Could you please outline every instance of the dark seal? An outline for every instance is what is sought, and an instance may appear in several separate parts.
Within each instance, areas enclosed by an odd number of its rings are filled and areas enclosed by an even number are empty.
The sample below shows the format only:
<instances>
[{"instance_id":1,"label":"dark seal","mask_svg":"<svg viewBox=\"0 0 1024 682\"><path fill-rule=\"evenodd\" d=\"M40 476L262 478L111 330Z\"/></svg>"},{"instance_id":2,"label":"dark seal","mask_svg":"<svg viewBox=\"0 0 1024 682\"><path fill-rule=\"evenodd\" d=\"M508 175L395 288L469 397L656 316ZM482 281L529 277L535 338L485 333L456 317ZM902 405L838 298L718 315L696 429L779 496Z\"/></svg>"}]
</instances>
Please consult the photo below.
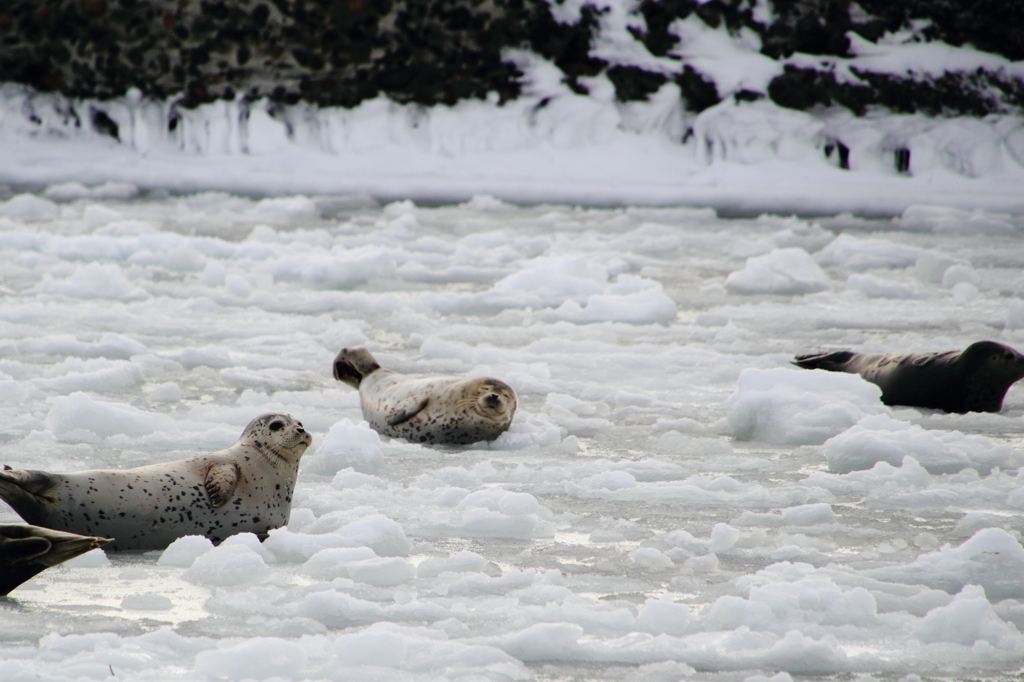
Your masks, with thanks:
<instances>
[{"instance_id":1,"label":"dark seal","mask_svg":"<svg viewBox=\"0 0 1024 682\"><path fill-rule=\"evenodd\" d=\"M508 384L494 378L410 377L382 368L366 348L342 348L335 359L333 369L335 378L359 390L362 413L370 427L382 435L405 439L411 442L455 445L494 440L509 428L517 406L516 393Z\"/></svg>"},{"instance_id":2,"label":"dark seal","mask_svg":"<svg viewBox=\"0 0 1024 682\"><path fill-rule=\"evenodd\" d=\"M864 354L845 351L797 356L793 364L808 369L819 369L859 374L866 380L876 384L882 389L881 399L885 404L921 407L956 413L977 412L1000 412L1005 394L1012 384L1024 377L1024 356L1008 346L993 341L979 341L962 350L939 353L910 353Z\"/></svg>"},{"instance_id":3,"label":"dark seal","mask_svg":"<svg viewBox=\"0 0 1024 682\"><path fill-rule=\"evenodd\" d=\"M44 570L111 542L109 539L62 532L40 527L22 524L0 524L0 596L6 596L14 589Z\"/></svg>"}]
</instances>

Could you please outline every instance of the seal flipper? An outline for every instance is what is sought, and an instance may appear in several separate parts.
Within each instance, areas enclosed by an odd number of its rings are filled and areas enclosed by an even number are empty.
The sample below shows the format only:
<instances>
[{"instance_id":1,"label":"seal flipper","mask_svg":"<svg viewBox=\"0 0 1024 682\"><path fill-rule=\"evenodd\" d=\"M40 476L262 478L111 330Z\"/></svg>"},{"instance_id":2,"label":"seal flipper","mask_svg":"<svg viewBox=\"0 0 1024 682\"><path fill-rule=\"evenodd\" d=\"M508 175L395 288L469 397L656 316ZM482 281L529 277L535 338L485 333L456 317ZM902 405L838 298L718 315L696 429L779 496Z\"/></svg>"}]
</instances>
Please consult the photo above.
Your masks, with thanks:
<instances>
[{"instance_id":1,"label":"seal flipper","mask_svg":"<svg viewBox=\"0 0 1024 682\"><path fill-rule=\"evenodd\" d=\"M208 471L204 484L212 506L218 508L224 506L230 499L234 493L239 479L239 469L235 463L214 464Z\"/></svg>"},{"instance_id":2,"label":"seal flipper","mask_svg":"<svg viewBox=\"0 0 1024 682\"><path fill-rule=\"evenodd\" d=\"M53 475L42 471L12 469L6 466L0 473L0 498L6 502L27 522L44 526L50 513L50 509L58 500L49 494L57 482Z\"/></svg>"},{"instance_id":3,"label":"seal flipper","mask_svg":"<svg viewBox=\"0 0 1024 682\"><path fill-rule=\"evenodd\" d=\"M24 538L5 538L0 545L4 561L12 564L31 560L44 555L51 549L51 541L41 537L28 537Z\"/></svg>"},{"instance_id":4,"label":"seal flipper","mask_svg":"<svg viewBox=\"0 0 1024 682\"><path fill-rule=\"evenodd\" d=\"M0 596L6 595L20 585L46 569L110 542L112 540L90 536L83 536L34 526L18 524L0 524Z\"/></svg>"},{"instance_id":5,"label":"seal flipper","mask_svg":"<svg viewBox=\"0 0 1024 682\"><path fill-rule=\"evenodd\" d=\"M363 347L356 348L342 348L337 355L333 365L333 374L335 379L347 384L353 388L358 389L362 381L367 375L381 368L370 353Z\"/></svg>"},{"instance_id":6,"label":"seal flipper","mask_svg":"<svg viewBox=\"0 0 1024 682\"><path fill-rule=\"evenodd\" d=\"M807 369L819 369L842 372L850 371L844 367L855 355L852 351L838 351L836 352L796 356L792 364Z\"/></svg>"},{"instance_id":7,"label":"seal flipper","mask_svg":"<svg viewBox=\"0 0 1024 682\"><path fill-rule=\"evenodd\" d=\"M423 397L411 396L398 402L389 412L386 419L386 423L390 426L396 426L405 422L411 419L426 407L429 400L429 396Z\"/></svg>"}]
</instances>

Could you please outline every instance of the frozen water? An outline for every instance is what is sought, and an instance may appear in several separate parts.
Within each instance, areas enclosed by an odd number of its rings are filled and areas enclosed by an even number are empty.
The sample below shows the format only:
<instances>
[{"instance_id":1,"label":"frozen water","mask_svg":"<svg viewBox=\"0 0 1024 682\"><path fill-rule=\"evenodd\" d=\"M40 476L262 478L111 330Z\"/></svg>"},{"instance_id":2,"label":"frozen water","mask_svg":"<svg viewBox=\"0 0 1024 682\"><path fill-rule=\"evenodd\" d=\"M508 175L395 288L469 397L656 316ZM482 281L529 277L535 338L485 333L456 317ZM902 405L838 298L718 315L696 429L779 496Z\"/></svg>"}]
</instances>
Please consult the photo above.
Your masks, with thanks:
<instances>
[{"instance_id":1,"label":"frozen water","mask_svg":"<svg viewBox=\"0 0 1024 682\"><path fill-rule=\"evenodd\" d=\"M949 350L986 337L1024 348L1019 216L916 206L897 219L764 217L726 220L708 209L517 207L481 194L465 204L429 207L329 196L251 198L214 192L173 196L116 185L61 184L0 203L0 410L5 420L0 461L15 467L61 471L133 466L226 448L255 415L272 410L295 414L315 436L301 466L290 523L266 539L237 535L216 548L203 537L184 537L162 552L87 555L37 576L0 603L0 679L408 679L792 680L818 675L1011 679L1024 663L1024 551L1021 540L1024 387L1012 387L1001 414L952 415L880 404L878 388L853 375L800 370L788 364L795 354L846 348L865 352ZM382 439L362 421L357 393L332 379L331 360L340 347L362 344L398 372L498 376L515 387L521 404L511 430L493 443L436 448Z\"/></svg>"}]
</instances>

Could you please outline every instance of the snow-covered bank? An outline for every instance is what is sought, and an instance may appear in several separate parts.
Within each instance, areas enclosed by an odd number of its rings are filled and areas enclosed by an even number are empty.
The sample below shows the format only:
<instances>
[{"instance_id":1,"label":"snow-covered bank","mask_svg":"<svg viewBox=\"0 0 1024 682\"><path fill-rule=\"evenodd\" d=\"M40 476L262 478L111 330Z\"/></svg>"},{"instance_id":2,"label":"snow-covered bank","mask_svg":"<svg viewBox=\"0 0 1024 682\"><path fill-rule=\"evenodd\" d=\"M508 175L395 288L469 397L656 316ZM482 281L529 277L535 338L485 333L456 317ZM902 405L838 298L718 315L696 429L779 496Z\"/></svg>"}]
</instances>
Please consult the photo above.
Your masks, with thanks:
<instances>
[{"instance_id":1,"label":"snow-covered bank","mask_svg":"<svg viewBox=\"0 0 1024 682\"><path fill-rule=\"evenodd\" d=\"M131 679L672 680L796 679L836 674L1012 679L1024 663L1024 549L1021 544L1024 385L1011 388L1001 414L950 415L881 405L876 387L850 375L799 370L788 364L794 354L822 349L917 351L953 349L987 337L1024 349L1022 216L915 206L893 221L849 217L722 219L709 209L515 207L488 196L437 208L343 196L251 198L208 192L184 196L145 193L129 183L88 186L71 183L0 202L0 464L57 471L133 466L225 448L255 414L282 410L301 419L315 439L301 466L290 522L263 543L242 534L217 547L195 536L151 555L93 553L40 575L0 602L0 679ZM499 376L515 387L521 403L511 430L492 444L436 449L380 438L362 422L356 393L331 377L331 361L340 346L363 344L397 371Z\"/></svg>"},{"instance_id":2,"label":"snow-covered bank","mask_svg":"<svg viewBox=\"0 0 1024 682\"><path fill-rule=\"evenodd\" d=\"M936 119L918 115L859 118L835 112L810 114L777 107L769 102L724 102L693 117L683 111L673 83L649 102L618 104L608 82L584 98L558 85L504 105L478 101L428 109L377 99L350 110L295 106L284 112L268 103L219 102L190 111L151 101L73 102L11 86L0 88L0 181L16 189L37 188L60 182L131 182L142 188L187 192L214 190L258 195L319 194L364 194L384 201L463 202L480 193L518 204L569 203L598 206L710 206L728 214L754 215L761 213L896 215L915 204L936 204L971 210L1023 213L1024 118ZM119 122L120 143L67 116L69 105L82 112L100 106ZM895 155L898 149L910 150L910 174L896 172ZM835 140L845 140L849 170L839 168ZM178 121L169 131L167 119Z\"/></svg>"}]
</instances>

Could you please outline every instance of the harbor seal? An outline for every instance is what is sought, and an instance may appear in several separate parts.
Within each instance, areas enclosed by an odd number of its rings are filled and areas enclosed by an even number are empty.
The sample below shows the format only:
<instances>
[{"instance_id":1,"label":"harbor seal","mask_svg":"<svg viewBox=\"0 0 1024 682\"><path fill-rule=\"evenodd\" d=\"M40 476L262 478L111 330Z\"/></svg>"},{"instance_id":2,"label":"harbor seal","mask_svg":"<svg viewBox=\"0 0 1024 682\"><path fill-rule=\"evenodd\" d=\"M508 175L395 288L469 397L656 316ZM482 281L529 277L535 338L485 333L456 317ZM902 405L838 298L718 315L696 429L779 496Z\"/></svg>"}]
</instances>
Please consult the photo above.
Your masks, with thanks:
<instances>
[{"instance_id":1,"label":"harbor seal","mask_svg":"<svg viewBox=\"0 0 1024 682\"><path fill-rule=\"evenodd\" d=\"M180 536L202 534L217 544L235 533L252 532L260 536L287 523L300 459L313 440L300 422L285 414L263 414L250 422L234 445L224 450L186 459L123 470L95 470L61 474L7 468L0 472L0 497L30 524L78 534L112 537L111 550L161 550Z\"/></svg>"},{"instance_id":2,"label":"harbor seal","mask_svg":"<svg viewBox=\"0 0 1024 682\"><path fill-rule=\"evenodd\" d=\"M409 377L381 368L368 350L358 347L341 349L334 361L333 370L336 379L359 390L363 418L381 435L405 439L411 442L456 445L494 439L509 428L517 406L515 391L508 384L492 378Z\"/></svg>"},{"instance_id":3,"label":"harbor seal","mask_svg":"<svg viewBox=\"0 0 1024 682\"><path fill-rule=\"evenodd\" d=\"M847 351L797 356L793 364L809 369L821 369L859 374L865 379L882 387L882 402L888 405L902 405L928 408L957 413L976 412L1000 412L1006 392L1012 384L1024 377L1024 356L1012 348L993 341L979 341L962 350L939 353L910 353L864 354Z\"/></svg>"},{"instance_id":4,"label":"harbor seal","mask_svg":"<svg viewBox=\"0 0 1024 682\"><path fill-rule=\"evenodd\" d=\"M46 528L22 524L0 524L0 596L5 596L20 585L46 569L109 543L110 539L61 532Z\"/></svg>"}]
</instances>

